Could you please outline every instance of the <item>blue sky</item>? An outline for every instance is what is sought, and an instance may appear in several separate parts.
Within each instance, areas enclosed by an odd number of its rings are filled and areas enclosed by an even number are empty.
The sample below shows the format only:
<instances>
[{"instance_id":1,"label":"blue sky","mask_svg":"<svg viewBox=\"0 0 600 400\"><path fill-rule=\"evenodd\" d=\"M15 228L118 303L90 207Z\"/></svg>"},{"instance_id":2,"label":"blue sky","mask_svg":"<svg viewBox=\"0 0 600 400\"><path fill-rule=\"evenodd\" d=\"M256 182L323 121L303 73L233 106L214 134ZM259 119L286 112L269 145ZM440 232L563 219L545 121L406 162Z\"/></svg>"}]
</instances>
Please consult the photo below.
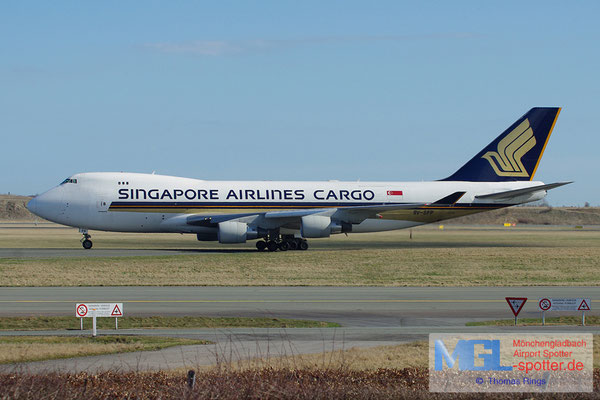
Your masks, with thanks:
<instances>
[{"instance_id":1,"label":"blue sky","mask_svg":"<svg viewBox=\"0 0 600 400\"><path fill-rule=\"evenodd\" d=\"M599 113L600 30L598 2L531 1L523 2L278 1L268 2L39 2L4 2L0 7L0 133L2 140L0 193L32 194L45 191L73 173L91 171L152 172L205 179L324 180L434 180L450 175L532 106L559 106L564 107L535 178L548 182L573 180L577 183L552 191L547 198L552 205L600 205L597 162L600 139L596 117Z\"/></svg>"}]
</instances>

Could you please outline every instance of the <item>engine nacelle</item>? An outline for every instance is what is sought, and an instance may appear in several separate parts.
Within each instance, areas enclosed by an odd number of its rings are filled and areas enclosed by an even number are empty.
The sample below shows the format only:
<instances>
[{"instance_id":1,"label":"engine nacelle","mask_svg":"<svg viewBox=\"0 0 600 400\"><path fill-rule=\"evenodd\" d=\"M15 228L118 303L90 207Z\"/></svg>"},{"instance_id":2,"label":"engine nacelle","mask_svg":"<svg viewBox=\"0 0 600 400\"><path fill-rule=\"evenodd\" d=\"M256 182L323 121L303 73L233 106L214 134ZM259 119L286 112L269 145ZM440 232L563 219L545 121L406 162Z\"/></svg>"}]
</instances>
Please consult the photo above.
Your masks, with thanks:
<instances>
[{"instance_id":1,"label":"engine nacelle","mask_svg":"<svg viewBox=\"0 0 600 400\"><path fill-rule=\"evenodd\" d=\"M310 215L302 217L301 230L301 235L306 238L319 238L328 237L332 234L351 232L352 229L352 225L348 223L332 221L330 217L315 215Z\"/></svg>"},{"instance_id":2,"label":"engine nacelle","mask_svg":"<svg viewBox=\"0 0 600 400\"><path fill-rule=\"evenodd\" d=\"M226 221L218 224L218 241L221 243L245 243L247 239L247 233L248 227L246 223L244 223L233 221Z\"/></svg>"},{"instance_id":3,"label":"engine nacelle","mask_svg":"<svg viewBox=\"0 0 600 400\"><path fill-rule=\"evenodd\" d=\"M265 234L261 228L250 227L245 223L234 221L226 221L218 224L218 241L221 243L245 243L247 239L255 239L259 237L263 237Z\"/></svg>"}]
</instances>

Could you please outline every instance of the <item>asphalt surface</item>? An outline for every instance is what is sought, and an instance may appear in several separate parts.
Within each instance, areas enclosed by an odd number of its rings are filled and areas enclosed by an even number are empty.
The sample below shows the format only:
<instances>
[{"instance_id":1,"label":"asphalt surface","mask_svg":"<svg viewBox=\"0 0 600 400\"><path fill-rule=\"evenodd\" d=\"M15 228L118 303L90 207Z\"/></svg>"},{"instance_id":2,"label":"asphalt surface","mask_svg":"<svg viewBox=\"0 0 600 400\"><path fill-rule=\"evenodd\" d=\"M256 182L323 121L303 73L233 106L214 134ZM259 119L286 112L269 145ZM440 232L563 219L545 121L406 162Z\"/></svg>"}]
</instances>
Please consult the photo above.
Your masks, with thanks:
<instances>
[{"instance_id":1,"label":"asphalt surface","mask_svg":"<svg viewBox=\"0 0 600 400\"><path fill-rule=\"evenodd\" d=\"M145 249L100 249L86 250L82 248L72 249L74 248L58 248L54 249L44 248L0 248L0 259L44 259L67 258L97 258L120 257L160 256L209 253L239 253L256 252L257 250L253 248L243 249Z\"/></svg>"},{"instance_id":2,"label":"asphalt surface","mask_svg":"<svg viewBox=\"0 0 600 400\"><path fill-rule=\"evenodd\" d=\"M58 288L1 288L0 293L0 316L32 315L72 315L75 319L75 303L80 302L124 302L124 315L194 315L217 316L254 316L322 320L341 323L342 328L266 329L184 329L120 330L122 334L156 335L207 339L214 341L216 345L176 347L155 352L141 352L1 366L0 371L19 369L35 372L52 370L69 371L117 369L124 370L150 370L211 364L224 359L234 360L258 356L295 355L343 348L372 346L403 343L426 338L431 332L512 332L538 331L583 332L600 333L599 327L465 327L467 321L507 318L513 317L504 298L509 296L530 298L519 317L540 317L536 299L543 297L590 297L593 311L600 301L600 290L595 287L467 287L463 288L415 287L394 288L378 287L84 287ZM63 331L13 332L3 331L0 335L73 335L90 334L89 331ZM116 333L108 329L99 334Z\"/></svg>"}]
</instances>

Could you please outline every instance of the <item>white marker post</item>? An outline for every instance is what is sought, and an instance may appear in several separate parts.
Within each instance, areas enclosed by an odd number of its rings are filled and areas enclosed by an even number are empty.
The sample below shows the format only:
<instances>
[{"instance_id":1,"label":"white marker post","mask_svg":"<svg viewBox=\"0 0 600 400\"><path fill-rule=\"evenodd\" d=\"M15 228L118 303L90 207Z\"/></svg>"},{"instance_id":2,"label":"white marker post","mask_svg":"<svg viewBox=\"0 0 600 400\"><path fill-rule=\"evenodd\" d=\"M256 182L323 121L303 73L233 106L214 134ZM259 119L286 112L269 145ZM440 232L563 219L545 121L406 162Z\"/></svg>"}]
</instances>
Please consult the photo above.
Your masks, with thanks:
<instances>
[{"instance_id":1,"label":"white marker post","mask_svg":"<svg viewBox=\"0 0 600 400\"><path fill-rule=\"evenodd\" d=\"M96 321L97 323L96 314L96 309L92 309L92 316L93 324L92 333L92 337L96 337L97 335L97 330Z\"/></svg>"}]
</instances>

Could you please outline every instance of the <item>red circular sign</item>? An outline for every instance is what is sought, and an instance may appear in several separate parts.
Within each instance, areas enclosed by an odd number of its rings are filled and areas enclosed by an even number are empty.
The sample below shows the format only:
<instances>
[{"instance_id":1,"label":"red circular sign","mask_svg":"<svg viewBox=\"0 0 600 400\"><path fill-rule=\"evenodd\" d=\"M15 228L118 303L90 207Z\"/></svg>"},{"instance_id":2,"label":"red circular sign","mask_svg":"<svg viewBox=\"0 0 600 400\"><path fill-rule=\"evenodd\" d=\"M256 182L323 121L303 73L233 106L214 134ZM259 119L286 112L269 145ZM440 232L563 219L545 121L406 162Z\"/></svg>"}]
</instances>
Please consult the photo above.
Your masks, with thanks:
<instances>
[{"instance_id":1,"label":"red circular sign","mask_svg":"<svg viewBox=\"0 0 600 400\"><path fill-rule=\"evenodd\" d=\"M539 301L539 307L542 311L546 311L550 309L551 307L551 302L549 299L545 298Z\"/></svg>"},{"instance_id":2,"label":"red circular sign","mask_svg":"<svg viewBox=\"0 0 600 400\"><path fill-rule=\"evenodd\" d=\"M81 304L79 305L78 306L76 312L78 316L83 317L87 314L88 310L87 306L85 304Z\"/></svg>"}]
</instances>

